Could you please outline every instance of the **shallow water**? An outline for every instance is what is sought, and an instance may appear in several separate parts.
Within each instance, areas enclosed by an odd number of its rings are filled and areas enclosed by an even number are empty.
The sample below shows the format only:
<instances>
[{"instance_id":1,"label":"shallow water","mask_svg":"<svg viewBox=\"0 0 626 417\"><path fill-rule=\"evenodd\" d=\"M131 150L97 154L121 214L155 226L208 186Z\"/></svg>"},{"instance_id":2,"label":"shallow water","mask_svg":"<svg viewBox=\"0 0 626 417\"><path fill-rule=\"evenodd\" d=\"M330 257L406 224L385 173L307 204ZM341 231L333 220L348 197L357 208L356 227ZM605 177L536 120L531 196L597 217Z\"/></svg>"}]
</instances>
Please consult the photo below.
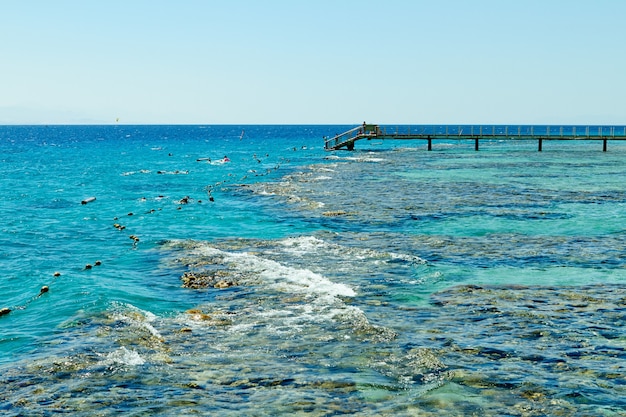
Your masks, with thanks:
<instances>
[{"instance_id":1,"label":"shallow water","mask_svg":"<svg viewBox=\"0 0 626 417\"><path fill-rule=\"evenodd\" d=\"M343 128L335 126L55 126L49 127L0 127L2 159L2 243L0 253L2 304L13 311L0 318L1 410L5 415L45 415L62 412L78 415L135 415L283 415L622 415L625 411L624 334L626 293L624 245L624 145L611 142L605 154L598 143L546 142L540 154L531 143L485 142L478 153L465 142L436 143L431 153L419 142L357 144L370 150L325 153L321 138ZM92 195L96 200L84 205L79 202ZM219 162L225 154L232 162Z\"/></svg>"}]
</instances>

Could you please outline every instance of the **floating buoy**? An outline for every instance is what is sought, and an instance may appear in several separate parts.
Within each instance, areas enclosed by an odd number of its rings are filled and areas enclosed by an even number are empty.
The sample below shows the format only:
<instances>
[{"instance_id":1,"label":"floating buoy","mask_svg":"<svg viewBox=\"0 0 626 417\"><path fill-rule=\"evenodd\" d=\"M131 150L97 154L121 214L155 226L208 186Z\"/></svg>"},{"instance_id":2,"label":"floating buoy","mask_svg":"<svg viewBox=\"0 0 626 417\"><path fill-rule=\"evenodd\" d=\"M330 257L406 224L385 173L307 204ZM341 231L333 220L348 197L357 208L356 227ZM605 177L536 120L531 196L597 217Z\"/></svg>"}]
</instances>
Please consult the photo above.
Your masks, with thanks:
<instances>
[{"instance_id":1,"label":"floating buoy","mask_svg":"<svg viewBox=\"0 0 626 417\"><path fill-rule=\"evenodd\" d=\"M99 260L98 260L94 262L95 266L99 266L101 265L101 261Z\"/></svg>"},{"instance_id":2,"label":"floating buoy","mask_svg":"<svg viewBox=\"0 0 626 417\"><path fill-rule=\"evenodd\" d=\"M5 308L0 309L0 316L8 314L11 312L11 309L5 307Z\"/></svg>"},{"instance_id":3,"label":"floating buoy","mask_svg":"<svg viewBox=\"0 0 626 417\"><path fill-rule=\"evenodd\" d=\"M92 269L92 265L90 264L86 264L85 267L86 270L88 270Z\"/></svg>"},{"instance_id":4,"label":"floating buoy","mask_svg":"<svg viewBox=\"0 0 626 417\"><path fill-rule=\"evenodd\" d=\"M53 276L55 277L59 277L61 274L61 273L57 271L58 272L54 272Z\"/></svg>"},{"instance_id":5,"label":"floating buoy","mask_svg":"<svg viewBox=\"0 0 626 417\"><path fill-rule=\"evenodd\" d=\"M46 293L49 291L49 287L47 286L43 286L40 291L40 294L39 295Z\"/></svg>"},{"instance_id":6,"label":"floating buoy","mask_svg":"<svg viewBox=\"0 0 626 417\"><path fill-rule=\"evenodd\" d=\"M81 201L82 206L83 205L87 204L96 200L96 197L89 197Z\"/></svg>"}]
</instances>

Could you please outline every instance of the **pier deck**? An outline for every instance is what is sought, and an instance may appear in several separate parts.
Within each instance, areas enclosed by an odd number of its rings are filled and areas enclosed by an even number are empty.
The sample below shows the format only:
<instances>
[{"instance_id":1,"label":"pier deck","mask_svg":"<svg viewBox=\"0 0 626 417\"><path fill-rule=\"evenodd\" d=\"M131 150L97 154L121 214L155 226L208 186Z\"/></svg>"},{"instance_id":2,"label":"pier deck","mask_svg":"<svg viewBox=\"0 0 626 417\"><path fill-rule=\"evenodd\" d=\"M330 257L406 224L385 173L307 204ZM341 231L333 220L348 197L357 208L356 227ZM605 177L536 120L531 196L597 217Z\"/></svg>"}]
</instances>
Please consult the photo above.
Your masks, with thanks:
<instances>
[{"instance_id":1,"label":"pier deck","mask_svg":"<svg viewBox=\"0 0 626 417\"><path fill-rule=\"evenodd\" d=\"M598 140L603 141L603 151L607 151L607 140L626 140L626 126L567 126L543 125L418 125L390 128L377 125L365 123L347 131L329 138L325 138L325 150L338 150L342 149L353 150L356 141L364 139L395 140L426 140L428 144L428 150L432 150L432 140L475 140L475 150L479 149L479 140L538 140L538 151L542 151L542 140Z\"/></svg>"}]
</instances>

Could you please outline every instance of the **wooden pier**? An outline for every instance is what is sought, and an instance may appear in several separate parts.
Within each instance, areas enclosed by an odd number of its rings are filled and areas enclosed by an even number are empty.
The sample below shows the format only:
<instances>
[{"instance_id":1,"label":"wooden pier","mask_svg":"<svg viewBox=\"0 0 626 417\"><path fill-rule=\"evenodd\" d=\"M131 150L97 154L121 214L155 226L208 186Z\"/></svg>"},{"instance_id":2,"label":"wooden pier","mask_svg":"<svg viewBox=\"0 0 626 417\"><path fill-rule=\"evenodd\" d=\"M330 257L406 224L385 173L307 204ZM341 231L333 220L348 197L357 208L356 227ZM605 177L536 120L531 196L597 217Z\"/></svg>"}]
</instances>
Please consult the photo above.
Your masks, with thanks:
<instances>
[{"instance_id":1,"label":"wooden pier","mask_svg":"<svg viewBox=\"0 0 626 417\"><path fill-rule=\"evenodd\" d=\"M342 149L353 150L356 142L363 139L394 140L426 140L428 144L428 151L432 150L433 140L472 140L475 144L475 150L479 151L479 140L536 140L538 144L538 151L542 151L542 141L547 140L578 140L603 141L603 151L607 152L607 140L626 140L626 126L567 126L543 125L418 125L390 128L372 124L363 123L363 124L330 138L325 138L325 150L338 150Z\"/></svg>"}]
</instances>

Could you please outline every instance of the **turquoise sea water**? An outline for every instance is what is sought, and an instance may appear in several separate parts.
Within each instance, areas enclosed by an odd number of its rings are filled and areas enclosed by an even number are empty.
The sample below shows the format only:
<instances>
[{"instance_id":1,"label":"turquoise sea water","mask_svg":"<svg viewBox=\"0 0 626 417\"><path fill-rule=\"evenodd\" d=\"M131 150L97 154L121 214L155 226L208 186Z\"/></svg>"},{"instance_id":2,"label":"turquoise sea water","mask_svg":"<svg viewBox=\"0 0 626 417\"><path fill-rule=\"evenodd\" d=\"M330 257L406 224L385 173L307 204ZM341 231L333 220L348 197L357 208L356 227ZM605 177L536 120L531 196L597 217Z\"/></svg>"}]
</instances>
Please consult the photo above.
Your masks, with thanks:
<instances>
[{"instance_id":1,"label":"turquoise sea water","mask_svg":"<svg viewBox=\"0 0 626 417\"><path fill-rule=\"evenodd\" d=\"M0 318L0 414L9 416L63 413L74 415L377 415L609 416L626 414L626 188L626 144L611 141L605 153L600 142L545 142L539 153L534 142L483 141L477 153L470 142L437 142L429 153L424 142L358 142L356 151L324 152L322 139L352 126L0 126L1 196L0 307L12 310Z\"/></svg>"}]
</instances>

